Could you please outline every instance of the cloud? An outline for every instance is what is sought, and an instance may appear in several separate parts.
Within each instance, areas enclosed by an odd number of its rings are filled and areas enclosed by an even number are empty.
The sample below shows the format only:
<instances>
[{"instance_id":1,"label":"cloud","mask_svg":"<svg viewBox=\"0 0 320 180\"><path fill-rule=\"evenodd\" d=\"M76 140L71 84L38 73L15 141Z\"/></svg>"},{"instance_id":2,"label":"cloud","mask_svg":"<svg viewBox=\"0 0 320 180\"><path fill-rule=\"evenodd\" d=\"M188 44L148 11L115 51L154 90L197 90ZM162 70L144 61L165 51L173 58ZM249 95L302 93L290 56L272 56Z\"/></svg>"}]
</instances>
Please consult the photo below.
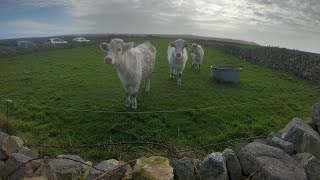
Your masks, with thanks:
<instances>
[{"instance_id":1,"label":"cloud","mask_svg":"<svg viewBox=\"0 0 320 180\"><path fill-rule=\"evenodd\" d=\"M53 24L45 23L37 21L30 19L22 19L24 20L20 20L9 22L7 24L7 28L14 29L16 33L23 35L28 35L28 34L32 36L39 35L41 36L46 35L53 35L79 33L84 33L91 29L87 28L82 28L70 26L71 27L60 26Z\"/></svg>"},{"instance_id":2,"label":"cloud","mask_svg":"<svg viewBox=\"0 0 320 180\"><path fill-rule=\"evenodd\" d=\"M63 27L70 30L64 30L51 24L47 24L43 23L39 24L35 23L34 26L38 26L43 29L57 29L61 32L70 31L74 29L78 29L86 30L90 33L156 33L187 34L204 35L242 39L252 41L256 41L265 44L278 45L271 42L281 44L285 44L289 47L297 47L299 39L305 42L305 38L310 38L310 46L306 45L305 49L315 49L315 43L312 36L319 36L320 32L320 5L319 0L288 0L284 1L274 0L173 0L77 0L54 0L50 1L38 0L7 0L12 6L18 9L35 9L45 7L56 7L63 8L68 15L73 18L73 25L78 28ZM35 22L18 22L27 26Z\"/></svg>"}]
</instances>

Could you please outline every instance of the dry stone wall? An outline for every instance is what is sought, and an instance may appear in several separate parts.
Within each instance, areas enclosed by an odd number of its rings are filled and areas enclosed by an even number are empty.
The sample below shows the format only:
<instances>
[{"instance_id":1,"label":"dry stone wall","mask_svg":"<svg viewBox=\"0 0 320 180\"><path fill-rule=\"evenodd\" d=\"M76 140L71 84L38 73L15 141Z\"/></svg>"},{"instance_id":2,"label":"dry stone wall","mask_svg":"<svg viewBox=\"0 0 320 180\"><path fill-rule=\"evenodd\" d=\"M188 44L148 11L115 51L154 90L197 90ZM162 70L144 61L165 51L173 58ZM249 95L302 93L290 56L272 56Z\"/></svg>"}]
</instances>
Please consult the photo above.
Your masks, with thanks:
<instances>
[{"instance_id":1,"label":"dry stone wall","mask_svg":"<svg viewBox=\"0 0 320 180\"><path fill-rule=\"evenodd\" d=\"M168 158L159 156L143 157L130 164L113 159L106 160L92 166L90 162L86 162L78 156L74 155L61 155L56 158L40 158L38 152L25 146L21 138L0 132L0 179L16 180L20 179L29 180L60 180L69 179L73 180L82 179L92 180L97 178L102 179L141 179L154 180L158 179L165 180L193 180L197 179L204 180L235 180L254 179L261 180L265 179L294 180L319 180L320 178L320 112L320 104L315 104L312 108L311 118L307 122L299 118L294 118L280 131L276 133L270 133L267 138L257 139L250 143L244 144L239 144L233 149L226 149L222 152L212 152L203 159L195 159L184 157L180 159L174 158ZM108 172L107 176L102 177L101 170Z\"/></svg>"},{"instance_id":2,"label":"dry stone wall","mask_svg":"<svg viewBox=\"0 0 320 180\"><path fill-rule=\"evenodd\" d=\"M240 58L252 63L256 64L273 69L279 70L291 73L308 80L319 83L320 81L320 55L318 54L309 53L296 50L292 50L284 48L270 47L262 47L249 49L241 48L229 45L213 45L214 47L223 52Z\"/></svg>"}]
</instances>

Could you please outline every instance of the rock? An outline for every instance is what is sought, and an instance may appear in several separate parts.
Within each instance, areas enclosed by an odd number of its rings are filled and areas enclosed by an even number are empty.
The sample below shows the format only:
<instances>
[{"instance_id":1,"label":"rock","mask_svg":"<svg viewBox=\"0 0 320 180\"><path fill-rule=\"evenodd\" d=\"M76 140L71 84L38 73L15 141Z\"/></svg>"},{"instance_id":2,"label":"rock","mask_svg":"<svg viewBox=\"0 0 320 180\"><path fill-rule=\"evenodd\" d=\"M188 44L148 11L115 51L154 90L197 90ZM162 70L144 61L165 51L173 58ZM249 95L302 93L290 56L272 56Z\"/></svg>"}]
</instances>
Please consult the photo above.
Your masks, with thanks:
<instances>
[{"instance_id":1,"label":"rock","mask_svg":"<svg viewBox=\"0 0 320 180\"><path fill-rule=\"evenodd\" d=\"M307 153L299 153L293 156L293 158L297 160L303 168L304 168L308 178L308 180L319 180L320 178L320 160L315 157L311 154Z\"/></svg>"},{"instance_id":2,"label":"rock","mask_svg":"<svg viewBox=\"0 0 320 180\"><path fill-rule=\"evenodd\" d=\"M291 157L282 150L278 148L254 142L249 144L243 148L238 152L238 156L243 169L244 175L250 175L254 179L264 179L291 180L306 180L307 178L306 174L303 168Z\"/></svg>"},{"instance_id":3,"label":"rock","mask_svg":"<svg viewBox=\"0 0 320 180\"><path fill-rule=\"evenodd\" d=\"M200 163L199 176L200 179L211 180L228 180L228 173L224 157L223 157L222 153L218 152L210 154Z\"/></svg>"},{"instance_id":4,"label":"rock","mask_svg":"<svg viewBox=\"0 0 320 180\"><path fill-rule=\"evenodd\" d=\"M6 155L6 153L1 150L1 146L3 141L8 138L9 138L9 135L5 134L7 133L0 132L0 160L4 160L8 159L8 155Z\"/></svg>"},{"instance_id":5,"label":"rock","mask_svg":"<svg viewBox=\"0 0 320 180\"><path fill-rule=\"evenodd\" d=\"M193 162L189 159L185 157L184 158L176 160L174 160L170 161L170 165L173 167L174 173L174 179L177 180L195 180L194 166Z\"/></svg>"},{"instance_id":6,"label":"rock","mask_svg":"<svg viewBox=\"0 0 320 180\"><path fill-rule=\"evenodd\" d=\"M33 158L38 158L39 155L37 151L30 149L24 146L25 147L21 147L23 148L18 152L21 154L23 154L29 157L35 159Z\"/></svg>"},{"instance_id":7,"label":"rock","mask_svg":"<svg viewBox=\"0 0 320 180\"><path fill-rule=\"evenodd\" d=\"M294 147L293 143L286 141L285 141L282 139L278 137L273 137L268 143L268 145L278 148L282 149L283 150L288 154L292 154L294 151Z\"/></svg>"},{"instance_id":8,"label":"rock","mask_svg":"<svg viewBox=\"0 0 320 180\"><path fill-rule=\"evenodd\" d=\"M146 158L144 157L137 160L135 165L134 170L132 177L132 179L137 179L156 180L173 180L174 178L173 168L169 165L169 160L166 158L158 156L151 156L153 157Z\"/></svg>"},{"instance_id":9,"label":"rock","mask_svg":"<svg viewBox=\"0 0 320 180\"><path fill-rule=\"evenodd\" d=\"M268 145L268 142L270 142L272 138L277 137L281 138L280 137L282 136L276 133L272 132L270 133L269 133L266 139Z\"/></svg>"},{"instance_id":10,"label":"rock","mask_svg":"<svg viewBox=\"0 0 320 180\"><path fill-rule=\"evenodd\" d=\"M306 121L306 123L316 131L318 131L318 128L315 121L311 118L308 118Z\"/></svg>"},{"instance_id":11,"label":"rock","mask_svg":"<svg viewBox=\"0 0 320 180\"><path fill-rule=\"evenodd\" d=\"M229 172L230 178L233 180L241 180L245 179L242 172L242 168L240 163L237 157L232 149L226 149L223 151L223 155L226 161L227 168Z\"/></svg>"},{"instance_id":12,"label":"rock","mask_svg":"<svg viewBox=\"0 0 320 180\"><path fill-rule=\"evenodd\" d=\"M1 144L5 139L9 137L9 135L0 131L0 146Z\"/></svg>"},{"instance_id":13,"label":"rock","mask_svg":"<svg viewBox=\"0 0 320 180\"><path fill-rule=\"evenodd\" d=\"M57 157L59 158L58 159L54 159L46 160L46 162L42 163L40 167L38 169L34 174L34 176L40 176L48 178L49 180L64 179L80 179L85 170L85 166L80 163L79 162L84 162L79 156L69 155L61 155ZM69 158L67 159L62 159L64 158ZM77 161L72 161L75 160Z\"/></svg>"},{"instance_id":14,"label":"rock","mask_svg":"<svg viewBox=\"0 0 320 180\"><path fill-rule=\"evenodd\" d=\"M1 151L1 148L0 150L0 160L7 160L8 158L8 157L5 153Z\"/></svg>"},{"instance_id":15,"label":"rock","mask_svg":"<svg viewBox=\"0 0 320 180\"><path fill-rule=\"evenodd\" d=\"M310 153L311 154L318 158L320 158L320 137L318 133L302 120L298 118L294 118L290 123L288 123L286 127L281 131L282 133L281 138L286 141L292 142L294 146L294 150L299 153L304 152Z\"/></svg>"},{"instance_id":16,"label":"rock","mask_svg":"<svg viewBox=\"0 0 320 180\"><path fill-rule=\"evenodd\" d=\"M30 161L31 160L31 158L22 154L17 153L13 153L9 155L9 159L5 162L5 169L4 171L5 173L3 177L6 179L5 176L9 180L13 179L11 180L26 178L32 177L34 173L40 165L42 161L43 160L40 160ZM20 166L26 162L31 161L23 166L21 168ZM20 167L20 168L16 171L14 170L18 169L16 168ZM15 172L16 173L10 174L14 171L15 171ZM8 177L6 176L11 175Z\"/></svg>"},{"instance_id":17,"label":"rock","mask_svg":"<svg viewBox=\"0 0 320 180\"><path fill-rule=\"evenodd\" d=\"M120 165L126 164L124 162L120 162L114 159L110 159L110 160L103 161L94 166L96 168L106 171L110 171L116 168ZM125 177L126 172L133 172L129 164L125 165L121 168L112 174L114 174L114 176L105 176L100 180L106 179L104 180L116 179ZM92 180L95 179L104 173L100 171L92 168L89 173L86 179L88 180Z\"/></svg>"},{"instance_id":18,"label":"rock","mask_svg":"<svg viewBox=\"0 0 320 180\"><path fill-rule=\"evenodd\" d=\"M257 142L263 144L267 144L267 140L265 138L261 138L259 139L255 139L254 142Z\"/></svg>"},{"instance_id":19,"label":"rock","mask_svg":"<svg viewBox=\"0 0 320 180\"><path fill-rule=\"evenodd\" d=\"M5 162L0 160L0 178L4 176L5 166Z\"/></svg>"},{"instance_id":20,"label":"rock","mask_svg":"<svg viewBox=\"0 0 320 180\"><path fill-rule=\"evenodd\" d=\"M38 177L24 178L21 180L49 180L45 177L37 176Z\"/></svg>"},{"instance_id":21,"label":"rock","mask_svg":"<svg viewBox=\"0 0 320 180\"><path fill-rule=\"evenodd\" d=\"M320 103L315 104L312 108L312 118L316 125L317 125L318 133L320 133Z\"/></svg>"},{"instance_id":22,"label":"rock","mask_svg":"<svg viewBox=\"0 0 320 180\"><path fill-rule=\"evenodd\" d=\"M86 161L88 162L84 162L88 165L84 165L85 170L84 171L81 177L79 178L82 180L86 179L87 175L88 177L89 172L92 168L92 166L91 168L92 164L90 161Z\"/></svg>"},{"instance_id":23,"label":"rock","mask_svg":"<svg viewBox=\"0 0 320 180\"><path fill-rule=\"evenodd\" d=\"M10 136L6 138L2 141L1 146L1 148L2 152L3 152L8 156L13 153L16 153L20 151L23 145L23 140L21 138L14 136Z\"/></svg>"}]
</instances>

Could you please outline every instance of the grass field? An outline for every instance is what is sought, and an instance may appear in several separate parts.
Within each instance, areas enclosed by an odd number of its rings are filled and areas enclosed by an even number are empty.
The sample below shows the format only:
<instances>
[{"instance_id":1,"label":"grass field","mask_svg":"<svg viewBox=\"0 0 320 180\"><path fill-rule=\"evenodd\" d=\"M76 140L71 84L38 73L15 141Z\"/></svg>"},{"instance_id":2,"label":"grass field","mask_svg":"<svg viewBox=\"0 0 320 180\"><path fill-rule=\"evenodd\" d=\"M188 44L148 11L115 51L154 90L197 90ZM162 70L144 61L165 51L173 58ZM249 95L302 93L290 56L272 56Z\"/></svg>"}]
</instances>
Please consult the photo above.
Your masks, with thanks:
<instances>
[{"instance_id":1,"label":"grass field","mask_svg":"<svg viewBox=\"0 0 320 180\"><path fill-rule=\"evenodd\" d=\"M150 42L156 47L158 52L154 71L151 81L151 91L147 94L140 89L138 97L138 112L182 110L187 111L171 112L154 112L137 114L101 112L106 111L127 112L124 103L124 92L115 70L111 67L103 64L104 54L97 45L93 46L42 52L26 55L22 55L0 60L0 99L10 98L14 101L10 106L10 121L14 134L22 137L32 143L45 144L81 144L101 142L111 139L115 141L133 141L140 140L150 141L159 140L171 143L183 148L232 139L267 134L272 131L278 131L295 116L306 118L310 115L310 107L320 100L320 90L317 86L291 75L263 68L247 63L236 58L219 52L209 47L205 47L205 57L201 72L194 72L191 67L191 58L188 62L182 78L182 87L178 88L175 81L169 80L169 70L166 58L166 51L169 40L163 39L155 39ZM218 84L210 81L211 64L237 65L243 68L240 84ZM64 153L77 154L87 160L97 161L117 157L117 152L108 152L104 149L61 150L57 149L45 149L41 148L40 152L52 154ZM0 113L5 116L6 108L5 100L0 105ZM130 159L134 155L129 155L125 158Z\"/></svg>"}]
</instances>

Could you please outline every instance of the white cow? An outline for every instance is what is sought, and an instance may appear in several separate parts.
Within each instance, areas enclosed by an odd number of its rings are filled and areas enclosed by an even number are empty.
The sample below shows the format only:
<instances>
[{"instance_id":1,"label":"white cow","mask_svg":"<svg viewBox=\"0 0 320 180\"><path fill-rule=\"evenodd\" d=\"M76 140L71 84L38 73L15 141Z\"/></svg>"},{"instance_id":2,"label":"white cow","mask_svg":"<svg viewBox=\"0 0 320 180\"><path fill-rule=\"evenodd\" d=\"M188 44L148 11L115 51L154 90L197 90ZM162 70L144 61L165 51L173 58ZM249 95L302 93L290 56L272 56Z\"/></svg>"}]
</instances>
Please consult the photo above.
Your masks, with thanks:
<instances>
[{"instance_id":1,"label":"white cow","mask_svg":"<svg viewBox=\"0 0 320 180\"><path fill-rule=\"evenodd\" d=\"M125 91L126 97L125 103L126 107L131 107L135 110L137 107L136 95L137 96L141 80L144 79L144 88L147 93L150 89L150 80L153 69L155 64L156 50L148 41L135 47L133 42L126 43L121 39L112 39L109 44L105 43L100 44L100 48L107 52L107 56L104 58L105 64L110 64L117 70L118 76L122 84Z\"/></svg>"},{"instance_id":2,"label":"white cow","mask_svg":"<svg viewBox=\"0 0 320 180\"><path fill-rule=\"evenodd\" d=\"M192 58L192 65L194 69L200 71L200 67L202 63L204 54L204 52L203 48L199 45L195 43L193 43L190 48L190 50Z\"/></svg>"},{"instance_id":3,"label":"white cow","mask_svg":"<svg viewBox=\"0 0 320 180\"><path fill-rule=\"evenodd\" d=\"M180 88L181 86L181 80L182 74L184 70L186 63L188 59L188 54L186 48L188 48L189 44L187 43L182 39L178 39L173 42L170 42L168 48L167 52L169 65L170 69L170 77L173 81L175 75L179 74L178 75L178 79L177 83Z\"/></svg>"}]
</instances>

